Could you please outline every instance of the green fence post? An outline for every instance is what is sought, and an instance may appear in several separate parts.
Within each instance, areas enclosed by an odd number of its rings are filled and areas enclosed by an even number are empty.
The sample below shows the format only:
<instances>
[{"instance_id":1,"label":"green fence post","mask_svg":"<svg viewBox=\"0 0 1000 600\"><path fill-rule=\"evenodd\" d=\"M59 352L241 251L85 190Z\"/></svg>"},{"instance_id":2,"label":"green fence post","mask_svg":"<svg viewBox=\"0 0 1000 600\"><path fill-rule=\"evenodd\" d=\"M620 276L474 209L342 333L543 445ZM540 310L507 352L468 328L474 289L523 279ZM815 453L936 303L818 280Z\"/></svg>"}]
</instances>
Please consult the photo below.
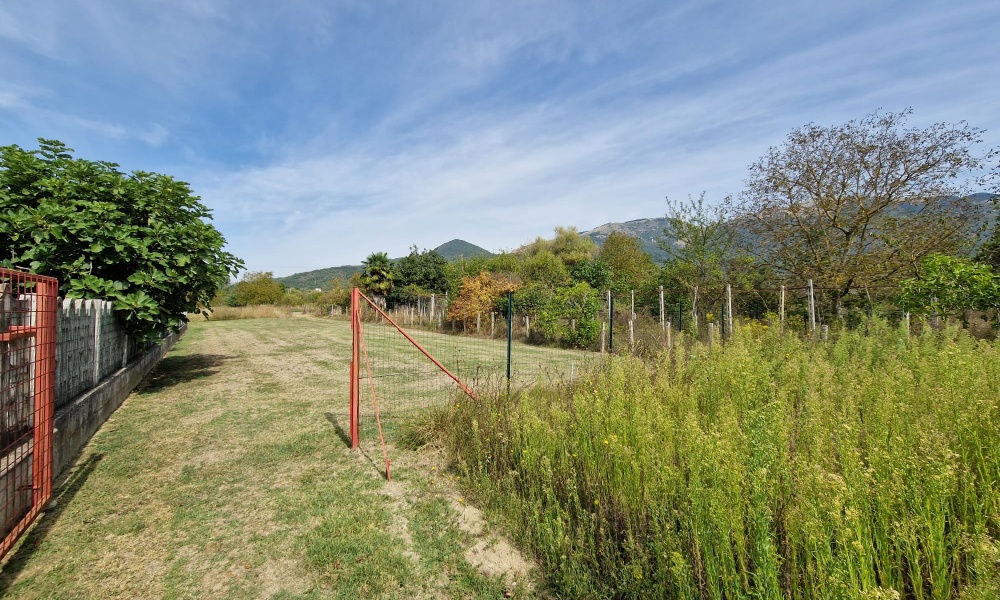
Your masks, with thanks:
<instances>
[{"instance_id":1,"label":"green fence post","mask_svg":"<svg viewBox=\"0 0 1000 600\"><path fill-rule=\"evenodd\" d=\"M509 396L511 377L511 362L512 340L513 305L512 291L507 291L507 355L506 362L507 392Z\"/></svg>"},{"instance_id":2,"label":"green fence post","mask_svg":"<svg viewBox=\"0 0 1000 600\"><path fill-rule=\"evenodd\" d=\"M612 300L608 304L608 354L615 354L615 295L610 293L608 297Z\"/></svg>"}]
</instances>

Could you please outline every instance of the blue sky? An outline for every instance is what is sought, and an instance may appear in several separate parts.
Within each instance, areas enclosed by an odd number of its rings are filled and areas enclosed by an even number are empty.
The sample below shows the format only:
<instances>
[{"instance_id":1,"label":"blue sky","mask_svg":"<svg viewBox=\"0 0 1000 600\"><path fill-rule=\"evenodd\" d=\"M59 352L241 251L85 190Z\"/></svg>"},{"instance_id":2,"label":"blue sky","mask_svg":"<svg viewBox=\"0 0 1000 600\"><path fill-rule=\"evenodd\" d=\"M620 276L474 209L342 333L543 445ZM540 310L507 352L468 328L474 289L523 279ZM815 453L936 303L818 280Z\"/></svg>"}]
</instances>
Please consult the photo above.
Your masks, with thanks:
<instances>
[{"instance_id":1,"label":"blue sky","mask_svg":"<svg viewBox=\"0 0 1000 600\"><path fill-rule=\"evenodd\" d=\"M609 222L664 215L664 196L679 198L705 191L712 202L741 191L748 166L795 128L810 122L831 126L875 111L913 108L912 126L961 121L986 129L982 151L1000 144L1000 1L836 1L628 2L568 1L438 2L195 0L3 0L0 11L0 143L34 147L36 137L60 139L84 158L117 161L126 170L159 171L186 180L214 212L214 222L249 269L285 274L360 261L373 250L403 256L411 245L429 249L458 236L492 250L511 249L568 224L584 230Z\"/></svg>"}]
</instances>

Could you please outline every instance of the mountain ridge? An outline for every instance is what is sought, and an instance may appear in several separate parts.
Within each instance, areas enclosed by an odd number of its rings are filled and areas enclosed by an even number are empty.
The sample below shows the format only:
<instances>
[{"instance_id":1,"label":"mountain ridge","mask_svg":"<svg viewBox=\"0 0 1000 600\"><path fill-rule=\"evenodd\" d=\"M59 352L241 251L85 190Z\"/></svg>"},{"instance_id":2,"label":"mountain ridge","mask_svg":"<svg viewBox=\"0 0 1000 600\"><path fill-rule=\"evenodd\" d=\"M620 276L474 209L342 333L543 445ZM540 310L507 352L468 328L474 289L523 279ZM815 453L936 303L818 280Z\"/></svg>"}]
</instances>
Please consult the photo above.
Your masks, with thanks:
<instances>
[{"instance_id":1,"label":"mountain ridge","mask_svg":"<svg viewBox=\"0 0 1000 600\"><path fill-rule=\"evenodd\" d=\"M348 280L356 273L360 273L364 270L362 265L341 265L343 266L330 267L297 273L283 277L278 277L274 279L290 288L305 290L316 289L327 290L331 289L331 282L337 278ZM461 239L455 238L433 249L449 262L476 256L490 256L494 254L485 249ZM402 257L391 259L392 263L398 261Z\"/></svg>"},{"instance_id":2,"label":"mountain ridge","mask_svg":"<svg viewBox=\"0 0 1000 600\"><path fill-rule=\"evenodd\" d=\"M628 221L607 223L579 233L602 246L612 232L620 232L638 239L646 252L650 254L655 262L664 263L670 256L658 246L658 241L663 240L672 243L664 234L667 223L667 217L636 218ZM287 286L302 289L329 289L331 281L338 276L348 280L354 273L362 272L362 265L347 265L299 273L276 279ZM492 257L493 253L457 237L433 249L449 261L483 255ZM989 202L996 195L986 192L980 192L967 196L975 201L985 203ZM996 212L991 212L987 225L991 228L995 226Z\"/></svg>"}]
</instances>

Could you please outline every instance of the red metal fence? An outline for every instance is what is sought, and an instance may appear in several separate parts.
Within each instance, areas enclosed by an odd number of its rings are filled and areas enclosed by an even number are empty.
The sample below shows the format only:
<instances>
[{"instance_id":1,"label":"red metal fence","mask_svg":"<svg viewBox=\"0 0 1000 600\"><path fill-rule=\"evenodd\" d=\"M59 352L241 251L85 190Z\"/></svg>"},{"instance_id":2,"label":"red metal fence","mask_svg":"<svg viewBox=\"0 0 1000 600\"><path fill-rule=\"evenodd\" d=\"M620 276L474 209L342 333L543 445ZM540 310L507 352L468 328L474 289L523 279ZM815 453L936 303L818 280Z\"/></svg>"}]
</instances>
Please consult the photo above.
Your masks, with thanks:
<instances>
[{"instance_id":1,"label":"red metal fence","mask_svg":"<svg viewBox=\"0 0 1000 600\"><path fill-rule=\"evenodd\" d=\"M58 281L53 278L4 269L0 269L0 447L0 515L3 538L0 548L0 559L4 556L45 507L52 495L53 423L55 380L56 320Z\"/></svg>"},{"instance_id":2,"label":"red metal fence","mask_svg":"<svg viewBox=\"0 0 1000 600\"><path fill-rule=\"evenodd\" d=\"M475 392L416 339L401 327L376 303L354 288L352 292L352 358L350 368L350 440L352 449L360 444L362 422L376 425L386 461L386 476L389 477L389 462L382 426L383 417L428 407L436 400L451 398L456 390L476 399ZM370 396L370 402L361 403L361 396Z\"/></svg>"}]
</instances>

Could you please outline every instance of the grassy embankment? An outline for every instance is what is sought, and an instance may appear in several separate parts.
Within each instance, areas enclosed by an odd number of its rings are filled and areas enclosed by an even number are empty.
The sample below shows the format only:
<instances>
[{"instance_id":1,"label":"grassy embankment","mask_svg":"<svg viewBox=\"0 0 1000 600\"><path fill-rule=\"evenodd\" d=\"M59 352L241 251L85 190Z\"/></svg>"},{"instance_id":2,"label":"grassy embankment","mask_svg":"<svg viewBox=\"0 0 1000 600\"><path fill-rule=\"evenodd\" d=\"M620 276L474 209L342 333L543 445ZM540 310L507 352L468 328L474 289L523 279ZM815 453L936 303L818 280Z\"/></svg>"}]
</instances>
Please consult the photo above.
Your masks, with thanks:
<instances>
[{"instance_id":1,"label":"grassy embankment","mask_svg":"<svg viewBox=\"0 0 1000 600\"><path fill-rule=\"evenodd\" d=\"M681 598L1000 598L1000 346L952 330L909 338L898 331L875 323L870 334L846 333L837 342L819 343L748 329L724 347L699 346L649 362L619 357L592 379L568 389L542 389L449 410L445 441L480 503L507 520L525 544L535 550L553 586L564 597Z\"/></svg>"}]
</instances>

